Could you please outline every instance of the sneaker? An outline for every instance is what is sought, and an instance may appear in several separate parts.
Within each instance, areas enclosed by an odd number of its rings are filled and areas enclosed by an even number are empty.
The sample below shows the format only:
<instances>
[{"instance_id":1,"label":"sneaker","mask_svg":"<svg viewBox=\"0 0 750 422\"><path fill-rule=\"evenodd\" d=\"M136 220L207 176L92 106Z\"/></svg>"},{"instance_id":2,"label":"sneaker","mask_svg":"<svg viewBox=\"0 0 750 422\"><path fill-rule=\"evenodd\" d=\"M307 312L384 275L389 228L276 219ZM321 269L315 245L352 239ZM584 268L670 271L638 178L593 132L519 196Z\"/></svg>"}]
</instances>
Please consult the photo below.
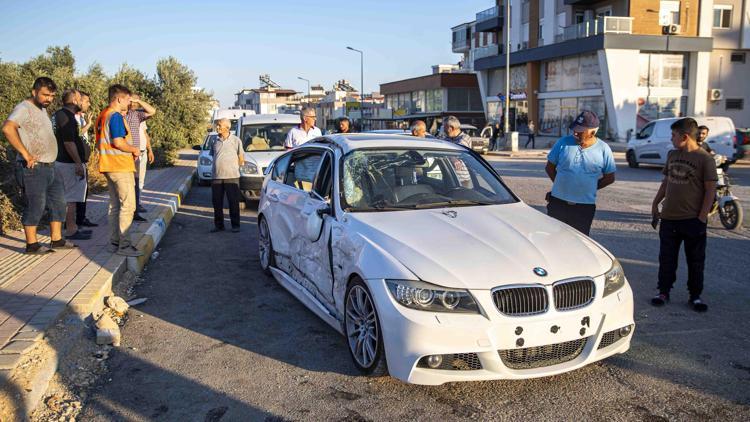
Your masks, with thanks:
<instances>
[{"instance_id":1,"label":"sneaker","mask_svg":"<svg viewBox=\"0 0 750 422\"><path fill-rule=\"evenodd\" d=\"M148 220L141 216L137 213L135 215L134 213L133 221L141 222L145 222L148 221Z\"/></svg>"},{"instance_id":2,"label":"sneaker","mask_svg":"<svg viewBox=\"0 0 750 422\"><path fill-rule=\"evenodd\" d=\"M87 218L80 223L77 223L78 226L87 227L98 227L98 224L92 222Z\"/></svg>"},{"instance_id":3,"label":"sneaker","mask_svg":"<svg viewBox=\"0 0 750 422\"><path fill-rule=\"evenodd\" d=\"M691 299L689 300L689 304L695 312L706 312L708 308L708 307L699 297L697 298Z\"/></svg>"},{"instance_id":4,"label":"sneaker","mask_svg":"<svg viewBox=\"0 0 750 422\"><path fill-rule=\"evenodd\" d=\"M651 299L651 304L654 306L662 306L669 302L669 295L667 294L661 293Z\"/></svg>"},{"instance_id":5,"label":"sneaker","mask_svg":"<svg viewBox=\"0 0 750 422\"><path fill-rule=\"evenodd\" d=\"M137 249L133 246L132 245L124 248L119 248L117 252L118 256L119 255L130 257L139 257L143 255L143 252Z\"/></svg>"}]
</instances>

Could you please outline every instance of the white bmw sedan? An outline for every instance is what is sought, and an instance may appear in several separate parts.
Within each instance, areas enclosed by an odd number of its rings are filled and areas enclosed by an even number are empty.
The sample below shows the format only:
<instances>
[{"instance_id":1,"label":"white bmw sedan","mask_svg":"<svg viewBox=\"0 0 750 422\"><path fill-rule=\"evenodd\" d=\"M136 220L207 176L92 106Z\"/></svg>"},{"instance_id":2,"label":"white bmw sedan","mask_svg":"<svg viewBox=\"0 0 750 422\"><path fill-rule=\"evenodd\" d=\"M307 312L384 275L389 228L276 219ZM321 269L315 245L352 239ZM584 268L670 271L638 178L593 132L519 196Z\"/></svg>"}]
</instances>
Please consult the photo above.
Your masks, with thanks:
<instances>
[{"instance_id":1,"label":"white bmw sedan","mask_svg":"<svg viewBox=\"0 0 750 422\"><path fill-rule=\"evenodd\" d=\"M563 373L628 350L634 327L632 293L619 262L602 246L568 226L529 207L509 190L492 167L471 150L448 143L399 135L357 134L322 137L278 157L267 170L259 206L259 250L261 267L316 314L344 336L356 368L369 375L390 375L410 383L434 385L454 381L533 378Z\"/></svg>"}]
</instances>

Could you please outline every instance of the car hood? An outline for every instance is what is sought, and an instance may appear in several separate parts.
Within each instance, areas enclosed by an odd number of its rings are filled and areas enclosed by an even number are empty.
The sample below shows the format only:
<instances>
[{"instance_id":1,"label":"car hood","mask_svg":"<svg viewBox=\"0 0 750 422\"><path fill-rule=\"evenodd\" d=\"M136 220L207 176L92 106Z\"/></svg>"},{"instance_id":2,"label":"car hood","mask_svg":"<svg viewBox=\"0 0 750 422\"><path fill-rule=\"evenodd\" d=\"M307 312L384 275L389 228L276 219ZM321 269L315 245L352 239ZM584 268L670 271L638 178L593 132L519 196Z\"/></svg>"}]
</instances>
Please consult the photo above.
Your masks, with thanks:
<instances>
[{"instance_id":1,"label":"car hood","mask_svg":"<svg viewBox=\"0 0 750 422\"><path fill-rule=\"evenodd\" d=\"M268 166L274 159L281 155L286 151L282 150L273 150L271 151L259 151L245 152L244 155L247 161L255 162L259 166L264 168Z\"/></svg>"},{"instance_id":2,"label":"car hood","mask_svg":"<svg viewBox=\"0 0 750 422\"><path fill-rule=\"evenodd\" d=\"M357 233L378 245L408 269L421 280L446 287L474 289L490 289L498 286L523 283L535 283L550 284L558 280L579 276L598 276L611 269L612 257L594 242L574 229L519 202L514 204L368 213L349 213L352 227ZM532 270L537 267L545 269L549 275L543 277L537 276Z\"/></svg>"}]
</instances>

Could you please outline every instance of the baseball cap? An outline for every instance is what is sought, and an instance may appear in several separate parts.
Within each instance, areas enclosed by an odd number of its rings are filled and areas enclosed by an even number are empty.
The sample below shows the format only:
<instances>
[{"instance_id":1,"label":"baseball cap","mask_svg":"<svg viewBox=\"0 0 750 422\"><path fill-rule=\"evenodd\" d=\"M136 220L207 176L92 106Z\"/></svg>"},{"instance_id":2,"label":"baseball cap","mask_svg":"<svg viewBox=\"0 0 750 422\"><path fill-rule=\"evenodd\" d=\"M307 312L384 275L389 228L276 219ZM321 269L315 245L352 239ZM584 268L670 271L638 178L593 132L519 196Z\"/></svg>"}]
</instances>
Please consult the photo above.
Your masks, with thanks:
<instances>
[{"instance_id":1,"label":"baseball cap","mask_svg":"<svg viewBox=\"0 0 750 422\"><path fill-rule=\"evenodd\" d=\"M590 129L598 128L600 123L597 116L594 112L587 110L583 110L571 123L569 128L575 132L581 132Z\"/></svg>"}]
</instances>

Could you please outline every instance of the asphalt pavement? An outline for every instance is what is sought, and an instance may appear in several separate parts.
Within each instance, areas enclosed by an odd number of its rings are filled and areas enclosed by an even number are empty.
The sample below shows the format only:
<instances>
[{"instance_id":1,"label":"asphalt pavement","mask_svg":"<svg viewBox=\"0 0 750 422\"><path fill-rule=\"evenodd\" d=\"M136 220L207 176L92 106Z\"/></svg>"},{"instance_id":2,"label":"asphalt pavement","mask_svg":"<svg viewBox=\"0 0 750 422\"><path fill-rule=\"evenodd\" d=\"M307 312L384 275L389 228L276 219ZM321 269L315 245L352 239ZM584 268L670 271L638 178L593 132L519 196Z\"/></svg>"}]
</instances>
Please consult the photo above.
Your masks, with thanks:
<instances>
[{"instance_id":1,"label":"asphalt pavement","mask_svg":"<svg viewBox=\"0 0 750 422\"><path fill-rule=\"evenodd\" d=\"M242 211L242 232L209 234L212 218L210 188L194 187L160 245L160 256L149 265L136 291L137 297L148 297L148 302L132 309L123 333L123 344L110 355L110 374L90 394L80 420L173 420L177 421L282 420L544 420L750 420L750 336L745 326L750 318L750 278L746 270L750 257L750 230L726 231L715 219L710 222L704 299L711 307L705 315L688 309L684 262L670 304L658 310L647 304L656 287L658 236L650 226L649 208L661 176L658 168L630 169L619 159L616 184L601 191L592 236L619 257L635 293L636 330L630 351L567 374L535 380L456 383L428 387L405 384L392 378L367 378L357 374L342 338L259 269L255 210ZM492 159L493 164L516 193L525 201L541 211L550 184L543 171L544 159ZM750 168L736 167L731 171L746 210L750 205Z\"/></svg>"}]
</instances>

